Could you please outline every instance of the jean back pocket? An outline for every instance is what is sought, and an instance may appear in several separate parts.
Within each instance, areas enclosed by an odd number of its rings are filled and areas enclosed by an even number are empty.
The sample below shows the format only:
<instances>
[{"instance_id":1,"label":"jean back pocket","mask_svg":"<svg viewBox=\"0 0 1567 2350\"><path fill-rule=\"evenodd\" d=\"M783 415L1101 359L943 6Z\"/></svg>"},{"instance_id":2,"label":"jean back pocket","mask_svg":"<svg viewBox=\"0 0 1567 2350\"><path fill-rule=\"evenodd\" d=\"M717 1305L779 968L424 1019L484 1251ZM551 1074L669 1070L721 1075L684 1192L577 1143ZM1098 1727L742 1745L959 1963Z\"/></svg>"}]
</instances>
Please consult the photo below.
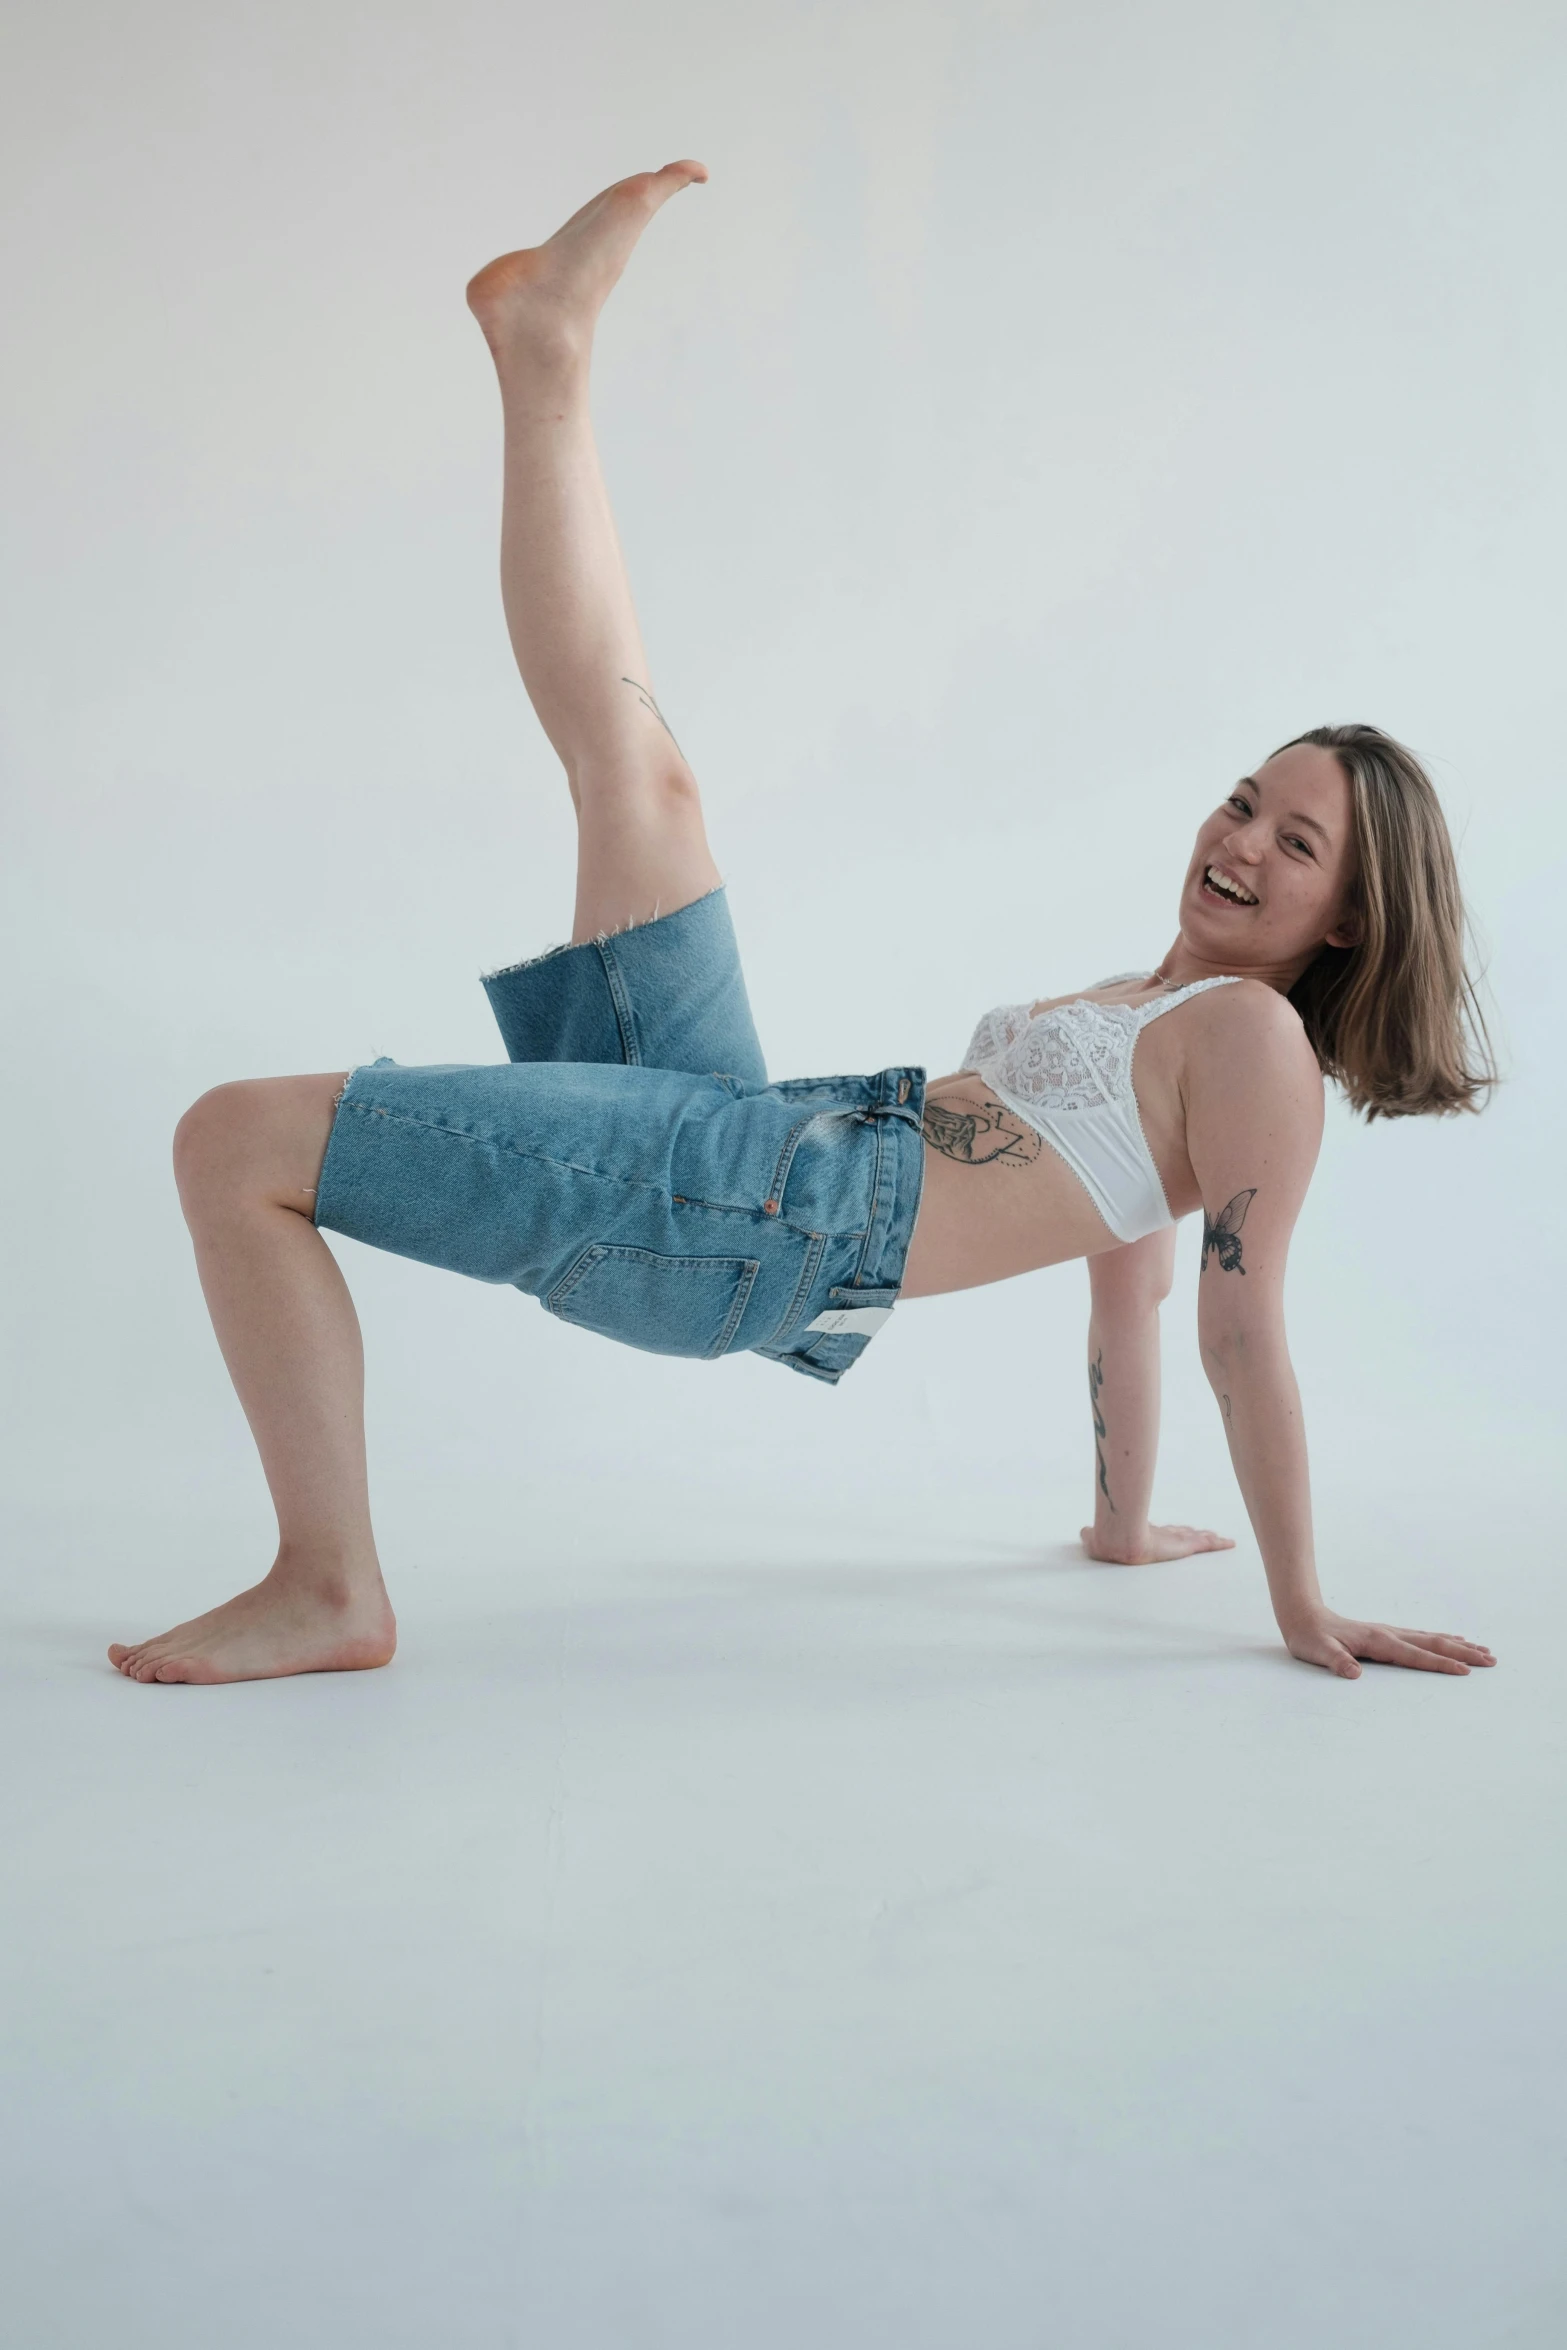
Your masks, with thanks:
<instances>
[{"instance_id":1,"label":"jean back pocket","mask_svg":"<svg viewBox=\"0 0 1567 2350\"><path fill-rule=\"evenodd\" d=\"M735 1339L759 1269L759 1261L739 1258L664 1255L638 1247L596 1244L586 1249L543 1302L548 1310L562 1320L632 1346L662 1354L709 1359L726 1353Z\"/></svg>"}]
</instances>

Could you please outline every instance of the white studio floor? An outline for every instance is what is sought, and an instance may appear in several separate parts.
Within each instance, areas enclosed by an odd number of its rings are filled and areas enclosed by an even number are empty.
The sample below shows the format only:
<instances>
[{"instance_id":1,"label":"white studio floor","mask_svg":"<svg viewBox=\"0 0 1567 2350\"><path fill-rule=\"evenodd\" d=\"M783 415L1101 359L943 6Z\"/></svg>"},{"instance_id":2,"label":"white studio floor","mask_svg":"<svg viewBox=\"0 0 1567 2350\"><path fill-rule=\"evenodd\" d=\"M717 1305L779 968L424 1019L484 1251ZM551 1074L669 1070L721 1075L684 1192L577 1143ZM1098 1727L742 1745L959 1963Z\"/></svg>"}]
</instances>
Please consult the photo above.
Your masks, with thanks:
<instances>
[{"instance_id":1,"label":"white studio floor","mask_svg":"<svg viewBox=\"0 0 1567 2350\"><path fill-rule=\"evenodd\" d=\"M506 1559L402 1565L403 1654L387 1673L210 1691L131 1688L98 1661L106 1636L166 1619L213 1594L197 1534L105 1564L102 1533L37 1528L15 1551L4 1625L6 1788L4 2339L18 2350L666 2350L1403 2350L1553 2350L1566 2337L1561 1682L1567 1618L1559 1553L1482 1495L1401 1514L1405 1565L1379 1579L1381 1607L1489 1637L1504 1663L1464 1683L1374 1671L1350 1686L1292 1665L1273 1644L1254 1553L1141 1572L1092 1568L1067 1548L943 1532L922 1505L782 1509L742 1544L714 1525L617 1534L612 1496Z\"/></svg>"}]
</instances>

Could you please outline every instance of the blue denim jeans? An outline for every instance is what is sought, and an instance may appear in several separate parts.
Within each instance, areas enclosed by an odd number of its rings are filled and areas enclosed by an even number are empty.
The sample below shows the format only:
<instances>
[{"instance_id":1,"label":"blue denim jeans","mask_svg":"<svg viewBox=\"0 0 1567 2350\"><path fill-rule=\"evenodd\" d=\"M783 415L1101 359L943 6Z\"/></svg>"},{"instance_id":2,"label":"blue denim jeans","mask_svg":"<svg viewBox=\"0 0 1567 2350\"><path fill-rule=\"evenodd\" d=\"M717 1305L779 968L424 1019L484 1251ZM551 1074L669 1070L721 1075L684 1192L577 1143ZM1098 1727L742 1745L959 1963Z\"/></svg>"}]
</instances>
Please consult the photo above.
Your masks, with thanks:
<instances>
[{"instance_id":1,"label":"blue denim jeans","mask_svg":"<svg viewBox=\"0 0 1567 2350\"><path fill-rule=\"evenodd\" d=\"M923 1181L922 1069L768 1083L722 889L666 918L499 972L484 981L510 1060L497 1066L403 1067L386 1059L354 1070L338 1108L318 1189L317 1225L421 1261L526 1291L560 1320L653 1352L704 1358L750 1350L833 1384L857 1358L896 1300Z\"/></svg>"}]
</instances>

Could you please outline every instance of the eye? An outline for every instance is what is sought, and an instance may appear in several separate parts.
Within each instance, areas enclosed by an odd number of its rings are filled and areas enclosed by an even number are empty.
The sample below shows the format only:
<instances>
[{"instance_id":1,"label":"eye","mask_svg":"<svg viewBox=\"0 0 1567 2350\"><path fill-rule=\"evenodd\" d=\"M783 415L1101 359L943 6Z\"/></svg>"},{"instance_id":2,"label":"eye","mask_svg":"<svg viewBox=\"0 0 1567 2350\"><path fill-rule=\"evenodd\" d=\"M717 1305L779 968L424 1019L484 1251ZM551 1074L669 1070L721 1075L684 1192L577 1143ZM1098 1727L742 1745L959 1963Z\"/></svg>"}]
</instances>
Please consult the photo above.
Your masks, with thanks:
<instances>
[{"instance_id":1,"label":"eye","mask_svg":"<svg viewBox=\"0 0 1567 2350\"><path fill-rule=\"evenodd\" d=\"M1314 857L1315 853L1309 843L1297 836L1285 836L1287 845L1299 851L1309 857Z\"/></svg>"},{"instance_id":2,"label":"eye","mask_svg":"<svg viewBox=\"0 0 1567 2350\"><path fill-rule=\"evenodd\" d=\"M1249 817L1252 811L1248 802L1241 793L1237 792L1231 794L1226 804L1237 810L1243 815Z\"/></svg>"}]
</instances>

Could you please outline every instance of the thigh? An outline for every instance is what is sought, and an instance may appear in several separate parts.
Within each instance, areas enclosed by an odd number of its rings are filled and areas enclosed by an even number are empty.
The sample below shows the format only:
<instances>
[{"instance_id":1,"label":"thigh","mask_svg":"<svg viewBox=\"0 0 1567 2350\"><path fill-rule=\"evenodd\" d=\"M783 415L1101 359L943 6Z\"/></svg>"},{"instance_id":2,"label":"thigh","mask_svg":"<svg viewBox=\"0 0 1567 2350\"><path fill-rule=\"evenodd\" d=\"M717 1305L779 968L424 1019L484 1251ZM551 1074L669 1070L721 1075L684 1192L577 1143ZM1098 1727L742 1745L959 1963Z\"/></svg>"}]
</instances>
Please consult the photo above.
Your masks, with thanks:
<instances>
[{"instance_id":1,"label":"thigh","mask_svg":"<svg viewBox=\"0 0 1567 2350\"><path fill-rule=\"evenodd\" d=\"M620 781L584 775L579 778L578 865L572 944L578 944L629 929L681 909L718 886L721 878L708 845L698 787L683 763L678 772Z\"/></svg>"},{"instance_id":2,"label":"thigh","mask_svg":"<svg viewBox=\"0 0 1567 2350\"><path fill-rule=\"evenodd\" d=\"M379 1062L355 1070L336 1118L315 1207L317 1224L373 1246L485 1281L509 1284L539 1298L575 1301L563 1317L606 1329L602 1300L620 1294L623 1326L610 1333L663 1352L705 1352L721 1331L728 1346L730 1307L753 1305L770 1332L782 1316L810 1239L787 1223L771 1190L791 1132L809 1122L796 1105L715 1078L629 1066L548 1063L415 1067ZM667 1310L653 1308L659 1290L699 1308L696 1347L657 1335ZM636 1335L637 1313L652 1311L653 1335Z\"/></svg>"},{"instance_id":3,"label":"thigh","mask_svg":"<svg viewBox=\"0 0 1567 2350\"><path fill-rule=\"evenodd\" d=\"M559 1320L658 1354L705 1357L757 1348L818 1379L836 1380L895 1302L921 1194L921 1071L909 1068L757 1088L677 1071L583 1063L407 1068L383 1061L355 1070L338 1113L319 1188L316 1223L359 1242L533 1295Z\"/></svg>"}]
</instances>

